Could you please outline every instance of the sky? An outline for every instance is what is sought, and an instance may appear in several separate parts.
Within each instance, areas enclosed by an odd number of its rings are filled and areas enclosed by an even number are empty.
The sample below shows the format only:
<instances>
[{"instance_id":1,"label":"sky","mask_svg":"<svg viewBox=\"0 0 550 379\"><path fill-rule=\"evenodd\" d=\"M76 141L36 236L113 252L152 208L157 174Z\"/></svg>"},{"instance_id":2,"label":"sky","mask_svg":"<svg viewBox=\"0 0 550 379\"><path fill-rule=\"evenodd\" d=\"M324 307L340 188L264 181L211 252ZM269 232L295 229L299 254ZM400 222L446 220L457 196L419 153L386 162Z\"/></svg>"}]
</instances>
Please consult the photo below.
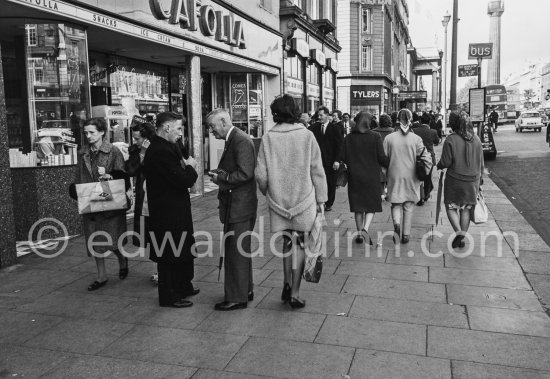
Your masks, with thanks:
<instances>
[{"instance_id":1,"label":"sky","mask_svg":"<svg viewBox=\"0 0 550 379\"><path fill-rule=\"evenodd\" d=\"M528 67L529 63L537 63L541 61L550 62L550 0L504 0L505 9L501 19L501 82L510 74L516 73ZM452 15L453 5L453 0L407 0L409 8L409 33L414 47L438 47L440 51L444 49L444 29L441 22L447 10ZM458 30L457 61L458 65L478 63L474 60L468 60L468 43L489 42L489 17L487 13L488 0L458 0ZM449 52L447 69L448 75L447 83L450 83L452 19L449 23L447 47ZM470 78L458 78L457 85L457 90L461 89ZM482 67L482 78L486 78L486 65ZM425 84L431 83L431 78L425 77Z\"/></svg>"}]
</instances>

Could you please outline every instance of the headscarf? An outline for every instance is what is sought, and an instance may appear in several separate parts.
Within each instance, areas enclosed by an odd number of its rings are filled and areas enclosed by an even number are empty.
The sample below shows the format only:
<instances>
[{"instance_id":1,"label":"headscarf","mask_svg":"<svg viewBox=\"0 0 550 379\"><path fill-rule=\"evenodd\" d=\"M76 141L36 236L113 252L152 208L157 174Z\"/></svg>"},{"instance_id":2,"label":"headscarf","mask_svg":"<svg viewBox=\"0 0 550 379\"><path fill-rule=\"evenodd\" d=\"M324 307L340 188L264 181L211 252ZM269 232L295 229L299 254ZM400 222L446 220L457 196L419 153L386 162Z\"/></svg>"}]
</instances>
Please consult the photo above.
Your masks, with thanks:
<instances>
[{"instance_id":1,"label":"headscarf","mask_svg":"<svg viewBox=\"0 0 550 379\"><path fill-rule=\"evenodd\" d=\"M469 118L461 118L459 122L459 126L456 132L459 135L465 140L467 141L471 141L473 139L474 133L473 125Z\"/></svg>"},{"instance_id":2,"label":"headscarf","mask_svg":"<svg viewBox=\"0 0 550 379\"><path fill-rule=\"evenodd\" d=\"M363 132L371 129L371 125L373 121L373 115L370 113L366 111L361 111L355 116L354 120L356 124L355 126L356 130Z\"/></svg>"},{"instance_id":3,"label":"headscarf","mask_svg":"<svg viewBox=\"0 0 550 379\"><path fill-rule=\"evenodd\" d=\"M408 109L404 108L399 111L398 115L399 125L399 130L403 133L401 134L406 135L410 132L411 122L411 121L413 117L412 112Z\"/></svg>"}]
</instances>

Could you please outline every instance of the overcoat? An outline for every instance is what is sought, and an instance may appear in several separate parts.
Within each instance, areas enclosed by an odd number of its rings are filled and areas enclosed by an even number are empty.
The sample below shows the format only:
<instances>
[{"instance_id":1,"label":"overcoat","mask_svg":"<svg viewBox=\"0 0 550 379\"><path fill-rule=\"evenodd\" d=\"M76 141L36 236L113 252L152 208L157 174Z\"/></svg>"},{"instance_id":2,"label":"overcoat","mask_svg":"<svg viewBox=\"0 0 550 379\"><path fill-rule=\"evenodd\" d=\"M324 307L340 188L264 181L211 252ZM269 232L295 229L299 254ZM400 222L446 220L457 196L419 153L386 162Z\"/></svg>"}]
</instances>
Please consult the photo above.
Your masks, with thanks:
<instances>
[{"instance_id":1,"label":"overcoat","mask_svg":"<svg viewBox=\"0 0 550 379\"><path fill-rule=\"evenodd\" d=\"M140 234L142 230L146 231L145 225L141 226L142 216L142 210L145 192L143 186L145 179L144 168L143 163L140 158L140 149L137 145L133 145L128 148L129 157L125 164L126 173L130 177L135 177L134 190L135 188L134 211L134 232ZM133 244L136 246L141 246L145 241L145 236L140 236L143 238L133 238Z\"/></svg>"},{"instance_id":2,"label":"overcoat","mask_svg":"<svg viewBox=\"0 0 550 379\"><path fill-rule=\"evenodd\" d=\"M193 245L195 241L193 235L194 231L192 218L190 197L188 189L193 186L198 176L196 171L190 166L182 163L182 155L176 145L159 136L155 136L150 139L150 144L144 159L144 165L149 213L150 260L159 263L183 263L191 261L195 256L192 251ZM166 243L163 249L160 248L166 237ZM173 238L174 244L171 244L169 238Z\"/></svg>"},{"instance_id":3,"label":"overcoat","mask_svg":"<svg viewBox=\"0 0 550 379\"><path fill-rule=\"evenodd\" d=\"M124 158L120 150L111 143L104 141L97 152L92 152L89 145L85 144L78 153L79 157L75 183L90 183L99 181L99 174L98 167L104 168L106 174L110 174L115 179L126 179L126 189L129 189L129 181L126 175ZM83 231L86 241L96 232L104 232L109 235L112 243L107 245L103 245L104 240L100 236L94 237L94 241L102 242L94 247L94 252L101 254L118 249L118 243L121 236L127 231L126 218L126 210L119 210L117 211L108 211L82 215L83 227Z\"/></svg>"},{"instance_id":4,"label":"overcoat","mask_svg":"<svg viewBox=\"0 0 550 379\"><path fill-rule=\"evenodd\" d=\"M332 123L328 124L324 134L322 131L323 124L321 122L317 122L310 127L310 131L313 132L321 151L323 166L327 169L332 168L334 162L341 162L343 159L343 143L344 137L340 127Z\"/></svg>"}]
</instances>

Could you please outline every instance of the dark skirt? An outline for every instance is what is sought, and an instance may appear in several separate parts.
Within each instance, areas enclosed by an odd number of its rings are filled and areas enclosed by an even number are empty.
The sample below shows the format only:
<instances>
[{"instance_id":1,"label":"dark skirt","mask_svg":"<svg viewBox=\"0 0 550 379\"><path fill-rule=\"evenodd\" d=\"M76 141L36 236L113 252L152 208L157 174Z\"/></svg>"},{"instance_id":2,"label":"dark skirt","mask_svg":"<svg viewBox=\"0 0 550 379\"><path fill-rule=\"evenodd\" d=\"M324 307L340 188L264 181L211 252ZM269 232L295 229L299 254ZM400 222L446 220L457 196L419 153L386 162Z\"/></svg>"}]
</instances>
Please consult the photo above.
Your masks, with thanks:
<instances>
[{"instance_id":1,"label":"dark skirt","mask_svg":"<svg viewBox=\"0 0 550 379\"><path fill-rule=\"evenodd\" d=\"M350 211L354 213L371 213L382 212L382 201L381 197L382 193L382 187L379 178L370 181L358 180L351 175L348 185L348 195L350 207Z\"/></svg>"},{"instance_id":2,"label":"dark skirt","mask_svg":"<svg viewBox=\"0 0 550 379\"><path fill-rule=\"evenodd\" d=\"M477 201L477 193L479 182L477 181L470 182L464 181L459 180L448 175L447 174L445 178L444 189L444 203L447 204L453 203L457 205L475 205Z\"/></svg>"},{"instance_id":3,"label":"dark skirt","mask_svg":"<svg viewBox=\"0 0 550 379\"><path fill-rule=\"evenodd\" d=\"M109 211L82 215L83 225L83 231L86 243L94 233L99 232L101 233L98 235L94 235L93 241L100 245L94 245L93 249L96 253L101 254L118 249L127 243L126 237L119 243L120 236L121 238L127 230L126 217L126 211ZM87 250L88 256L93 256L89 250L87 245ZM108 234L111 239L107 239L104 233ZM112 243L106 245L105 243L109 241Z\"/></svg>"}]
</instances>

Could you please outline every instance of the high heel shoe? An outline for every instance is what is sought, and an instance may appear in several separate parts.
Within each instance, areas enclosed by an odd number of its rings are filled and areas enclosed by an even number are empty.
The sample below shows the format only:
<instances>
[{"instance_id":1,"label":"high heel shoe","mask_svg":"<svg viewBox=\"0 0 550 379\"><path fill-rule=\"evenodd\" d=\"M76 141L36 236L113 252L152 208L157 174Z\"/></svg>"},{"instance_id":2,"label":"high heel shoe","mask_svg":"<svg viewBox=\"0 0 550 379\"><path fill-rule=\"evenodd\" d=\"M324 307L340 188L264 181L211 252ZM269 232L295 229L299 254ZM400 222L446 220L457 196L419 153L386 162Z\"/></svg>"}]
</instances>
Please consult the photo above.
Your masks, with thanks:
<instances>
[{"instance_id":1,"label":"high heel shoe","mask_svg":"<svg viewBox=\"0 0 550 379\"><path fill-rule=\"evenodd\" d=\"M457 234L453 240L452 243L452 248L457 248L466 246L465 245L463 241L464 236L460 235Z\"/></svg>"},{"instance_id":2,"label":"high heel shoe","mask_svg":"<svg viewBox=\"0 0 550 379\"><path fill-rule=\"evenodd\" d=\"M362 232L364 232L368 238L369 242L369 245L372 246L373 246L373 243L371 238L368 232L364 227L362 230Z\"/></svg>"},{"instance_id":3,"label":"high heel shoe","mask_svg":"<svg viewBox=\"0 0 550 379\"><path fill-rule=\"evenodd\" d=\"M306 301L298 298L292 297L291 296L289 303L292 309L302 308L305 307Z\"/></svg>"},{"instance_id":4,"label":"high heel shoe","mask_svg":"<svg viewBox=\"0 0 550 379\"><path fill-rule=\"evenodd\" d=\"M124 279L128 276L129 271L128 266L128 258L125 257L124 260L125 258L126 267L124 268L120 268L119 271L119 279L123 280Z\"/></svg>"},{"instance_id":5,"label":"high heel shoe","mask_svg":"<svg viewBox=\"0 0 550 379\"><path fill-rule=\"evenodd\" d=\"M90 285L88 286L87 290L90 291L94 291L106 285L108 281L109 280L104 280L106 281L98 282L100 281L95 281Z\"/></svg>"},{"instance_id":6,"label":"high heel shoe","mask_svg":"<svg viewBox=\"0 0 550 379\"><path fill-rule=\"evenodd\" d=\"M289 284L287 283L285 283L282 293L281 298L282 301L286 302L290 300L291 298L291 288Z\"/></svg>"}]
</instances>

